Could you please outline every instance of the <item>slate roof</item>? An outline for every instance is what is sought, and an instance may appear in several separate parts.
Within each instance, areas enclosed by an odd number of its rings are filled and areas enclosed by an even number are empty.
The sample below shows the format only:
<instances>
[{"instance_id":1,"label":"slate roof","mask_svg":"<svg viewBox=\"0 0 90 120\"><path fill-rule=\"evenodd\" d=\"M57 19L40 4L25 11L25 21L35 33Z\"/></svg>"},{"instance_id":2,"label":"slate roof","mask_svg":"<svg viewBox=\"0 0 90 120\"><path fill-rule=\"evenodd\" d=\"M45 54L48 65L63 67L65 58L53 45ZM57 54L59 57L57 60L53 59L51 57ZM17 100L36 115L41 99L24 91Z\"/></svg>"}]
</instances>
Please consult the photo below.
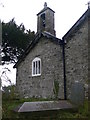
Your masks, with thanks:
<instances>
[{"instance_id":1,"label":"slate roof","mask_svg":"<svg viewBox=\"0 0 90 120\"><path fill-rule=\"evenodd\" d=\"M42 36L45 37L53 42L57 44L62 45L63 41L64 40L65 40L72 35L75 31L76 30L82 25L85 20L89 18L90 21L90 9L89 7L86 11L79 19L71 28L63 37L62 40L49 33L45 31L39 34L37 34L35 38L28 47L20 58L14 66L14 68L18 68L16 67L20 64L18 63L21 63L23 60L31 50L32 48L33 50L33 48L36 44L36 42L37 44L39 40ZM41 12L47 10L45 9L49 9L53 11L54 12L53 10L48 7L45 8L38 13L37 15L39 15Z\"/></svg>"},{"instance_id":2,"label":"slate roof","mask_svg":"<svg viewBox=\"0 0 90 120\"><path fill-rule=\"evenodd\" d=\"M36 15L38 15L43 12L47 10L48 9L55 13L56 12L51 9L52 8L47 7L45 8L44 8Z\"/></svg>"},{"instance_id":3,"label":"slate roof","mask_svg":"<svg viewBox=\"0 0 90 120\"><path fill-rule=\"evenodd\" d=\"M48 32L44 31L44 32L37 34L35 38L27 48L23 54L22 54L20 58L14 66L14 68L18 68L17 67L19 64L20 63L24 60L22 59L26 59L25 58L29 53L31 50L31 49L35 48L34 47L39 41L41 37L45 37L49 40L55 43L56 44L60 45L64 42L62 40L56 37Z\"/></svg>"},{"instance_id":4,"label":"slate roof","mask_svg":"<svg viewBox=\"0 0 90 120\"><path fill-rule=\"evenodd\" d=\"M89 7L86 11L78 20L71 28L63 37L62 39L65 40L72 35L73 32L74 34L75 30L79 30L78 29L83 23L86 19L90 18L90 9Z\"/></svg>"}]
</instances>

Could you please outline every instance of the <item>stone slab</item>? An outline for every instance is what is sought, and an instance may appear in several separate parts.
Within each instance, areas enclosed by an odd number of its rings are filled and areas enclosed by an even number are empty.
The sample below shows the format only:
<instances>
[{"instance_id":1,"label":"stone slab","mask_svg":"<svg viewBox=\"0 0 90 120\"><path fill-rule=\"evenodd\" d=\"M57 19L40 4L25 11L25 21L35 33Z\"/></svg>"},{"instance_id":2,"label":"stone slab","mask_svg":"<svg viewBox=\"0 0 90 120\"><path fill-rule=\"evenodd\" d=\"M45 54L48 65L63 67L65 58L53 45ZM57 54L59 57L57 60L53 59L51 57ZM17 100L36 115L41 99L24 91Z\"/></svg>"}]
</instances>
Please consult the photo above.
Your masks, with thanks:
<instances>
[{"instance_id":1,"label":"stone slab","mask_svg":"<svg viewBox=\"0 0 90 120\"><path fill-rule=\"evenodd\" d=\"M42 111L54 110L67 109L73 108L73 105L70 103L64 100L60 101L49 101L35 102L25 102L21 105L17 111L20 112L29 112Z\"/></svg>"},{"instance_id":2,"label":"stone slab","mask_svg":"<svg viewBox=\"0 0 90 120\"><path fill-rule=\"evenodd\" d=\"M79 105L83 105L85 97L84 85L82 83L76 82L71 86L71 102L74 104Z\"/></svg>"}]
</instances>

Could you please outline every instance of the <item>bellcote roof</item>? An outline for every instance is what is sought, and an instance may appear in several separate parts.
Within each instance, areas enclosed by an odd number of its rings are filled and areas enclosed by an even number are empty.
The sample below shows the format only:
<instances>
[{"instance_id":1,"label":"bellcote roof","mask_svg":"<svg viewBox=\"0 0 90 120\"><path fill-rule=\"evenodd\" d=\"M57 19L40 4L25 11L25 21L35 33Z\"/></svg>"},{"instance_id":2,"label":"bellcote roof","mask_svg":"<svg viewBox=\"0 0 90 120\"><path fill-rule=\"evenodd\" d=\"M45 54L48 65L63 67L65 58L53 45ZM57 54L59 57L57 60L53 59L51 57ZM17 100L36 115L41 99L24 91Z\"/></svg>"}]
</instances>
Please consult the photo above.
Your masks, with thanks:
<instances>
[{"instance_id":1,"label":"bellcote roof","mask_svg":"<svg viewBox=\"0 0 90 120\"><path fill-rule=\"evenodd\" d=\"M38 15L47 10L48 9L55 13L56 12L51 9L52 8L47 7L47 3L45 1L44 6L44 8L36 15Z\"/></svg>"}]
</instances>

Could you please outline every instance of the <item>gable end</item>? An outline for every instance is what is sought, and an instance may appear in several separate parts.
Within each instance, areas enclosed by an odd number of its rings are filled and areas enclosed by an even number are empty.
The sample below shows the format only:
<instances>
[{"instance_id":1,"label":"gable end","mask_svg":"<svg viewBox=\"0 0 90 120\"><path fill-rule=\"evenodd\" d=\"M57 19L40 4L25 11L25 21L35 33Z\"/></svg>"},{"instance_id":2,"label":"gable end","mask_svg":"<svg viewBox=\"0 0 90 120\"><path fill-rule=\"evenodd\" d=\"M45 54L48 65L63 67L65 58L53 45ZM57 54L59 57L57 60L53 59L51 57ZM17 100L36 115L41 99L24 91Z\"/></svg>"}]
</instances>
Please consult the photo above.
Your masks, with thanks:
<instances>
[{"instance_id":1,"label":"gable end","mask_svg":"<svg viewBox=\"0 0 90 120\"><path fill-rule=\"evenodd\" d=\"M73 33L79 29L81 25L85 22L86 19L87 21L90 16L90 9L88 9L79 19L71 28L63 37L62 39L65 40L69 37L73 35Z\"/></svg>"},{"instance_id":2,"label":"gable end","mask_svg":"<svg viewBox=\"0 0 90 120\"><path fill-rule=\"evenodd\" d=\"M47 32L42 32L41 34L37 34L35 38L27 48L23 54L21 56L17 62L14 66L13 68L17 68L18 66L25 58L30 52L39 41L41 37L45 37L49 40L58 45L62 45L63 43L63 41L61 39L57 38L53 35Z\"/></svg>"}]
</instances>

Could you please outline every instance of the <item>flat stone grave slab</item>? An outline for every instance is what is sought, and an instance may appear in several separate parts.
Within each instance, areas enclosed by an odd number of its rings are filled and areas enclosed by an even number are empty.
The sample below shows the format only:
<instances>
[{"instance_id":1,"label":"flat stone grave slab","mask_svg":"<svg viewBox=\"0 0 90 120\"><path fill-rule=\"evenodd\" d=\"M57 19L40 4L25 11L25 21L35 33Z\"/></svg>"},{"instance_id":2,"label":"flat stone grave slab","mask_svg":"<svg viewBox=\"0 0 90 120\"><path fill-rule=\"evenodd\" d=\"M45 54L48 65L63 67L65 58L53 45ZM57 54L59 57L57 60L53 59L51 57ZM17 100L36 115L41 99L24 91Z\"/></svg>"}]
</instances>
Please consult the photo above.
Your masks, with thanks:
<instances>
[{"instance_id":1,"label":"flat stone grave slab","mask_svg":"<svg viewBox=\"0 0 90 120\"><path fill-rule=\"evenodd\" d=\"M58 101L47 101L33 102L25 102L18 108L17 112L29 112L42 111L56 110L65 109L69 109L74 107L72 104L65 100L62 100Z\"/></svg>"}]
</instances>

